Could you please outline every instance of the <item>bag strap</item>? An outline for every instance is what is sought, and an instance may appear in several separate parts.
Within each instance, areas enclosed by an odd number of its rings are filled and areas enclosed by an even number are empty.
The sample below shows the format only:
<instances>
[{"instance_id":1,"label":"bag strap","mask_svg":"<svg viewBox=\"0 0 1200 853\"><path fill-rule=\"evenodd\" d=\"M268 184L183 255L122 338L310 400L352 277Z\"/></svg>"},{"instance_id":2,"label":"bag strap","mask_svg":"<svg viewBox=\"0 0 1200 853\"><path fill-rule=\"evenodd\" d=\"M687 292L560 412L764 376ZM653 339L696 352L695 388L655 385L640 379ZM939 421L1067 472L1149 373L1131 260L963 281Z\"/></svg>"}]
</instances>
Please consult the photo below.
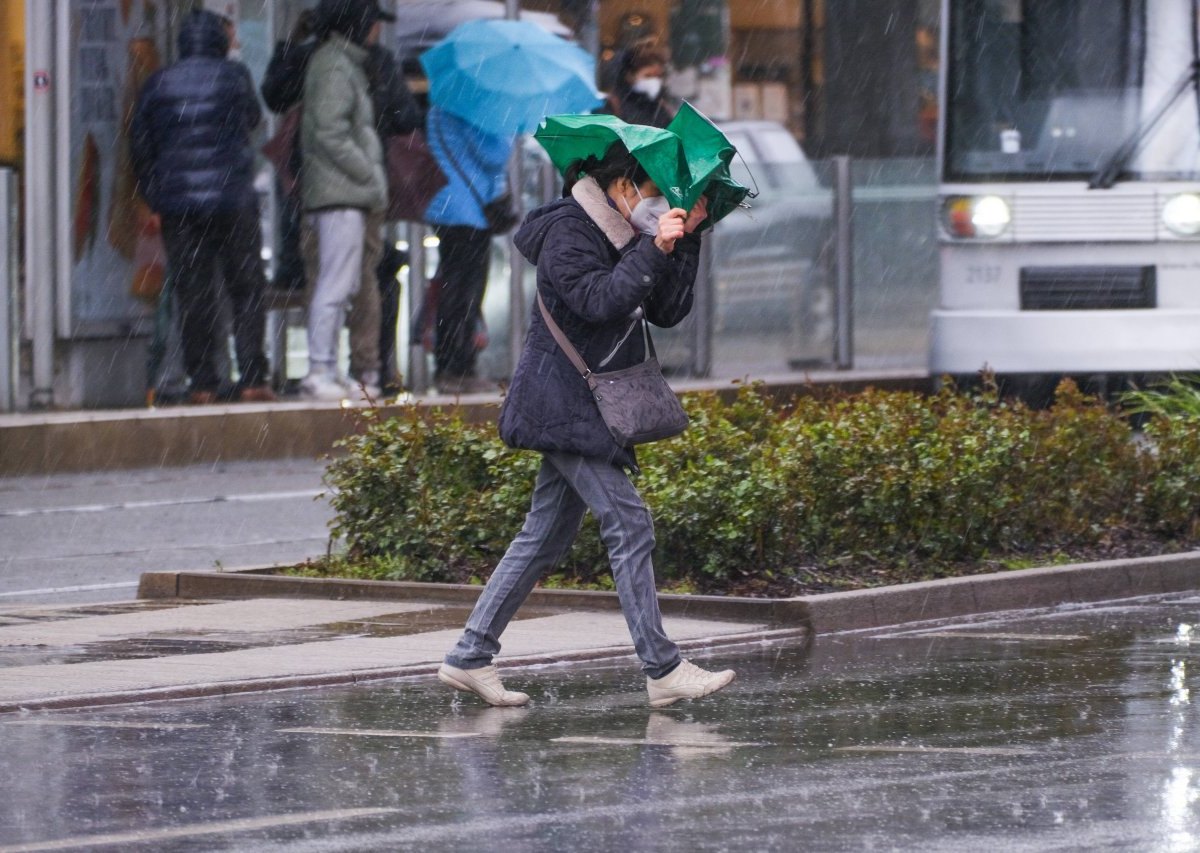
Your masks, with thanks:
<instances>
[{"instance_id":1,"label":"bag strap","mask_svg":"<svg viewBox=\"0 0 1200 853\"><path fill-rule=\"evenodd\" d=\"M552 317L539 291L537 295L539 308L543 318L557 343L584 379L588 379L592 373L576 349L570 342L562 330Z\"/></svg>"},{"instance_id":2,"label":"bag strap","mask_svg":"<svg viewBox=\"0 0 1200 853\"><path fill-rule=\"evenodd\" d=\"M542 316L557 343L584 379L588 379L593 372L586 364L577 350L570 342L561 328L553 318L545 304L540 291L538 291L537 296L539 308ZM598 366L603 367L610 362L638 324L642 323L646 359L657 356L648 331L648 327L643 314L635 320L613 349Z\"/></svg>"}]
</instances>

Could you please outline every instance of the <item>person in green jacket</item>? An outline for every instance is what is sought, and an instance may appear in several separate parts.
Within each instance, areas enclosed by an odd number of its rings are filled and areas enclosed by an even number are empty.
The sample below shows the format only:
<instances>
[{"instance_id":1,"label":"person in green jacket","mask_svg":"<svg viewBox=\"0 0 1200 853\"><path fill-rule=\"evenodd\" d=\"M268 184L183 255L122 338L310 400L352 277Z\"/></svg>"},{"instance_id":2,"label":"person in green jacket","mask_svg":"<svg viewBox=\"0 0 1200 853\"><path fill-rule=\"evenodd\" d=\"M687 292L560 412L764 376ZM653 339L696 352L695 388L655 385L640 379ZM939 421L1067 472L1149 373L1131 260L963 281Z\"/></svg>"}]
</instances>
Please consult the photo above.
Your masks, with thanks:
<instances>
[{"instance_id":1,"label":"person in green jacket","mask_svg":"<svg viewBox=\"0 0 1200 853\"><path fill-rule=\"evenodd\" d=\"M368 46L378 42L382 21L395 19L379 8L374 0L322 0L316 16L326 38L309 61L304 86L301 143L303 162L301 198L317 241L318 270L308 308L309 371L300 386L302 396L317 400L339 400L354 395L346 379L337 372L338 339L350 301L360 286L367 227L376 226L387 202L387 183L381 142L375 128L374 112L365 69Z\"/></svg>"}]
</instances>

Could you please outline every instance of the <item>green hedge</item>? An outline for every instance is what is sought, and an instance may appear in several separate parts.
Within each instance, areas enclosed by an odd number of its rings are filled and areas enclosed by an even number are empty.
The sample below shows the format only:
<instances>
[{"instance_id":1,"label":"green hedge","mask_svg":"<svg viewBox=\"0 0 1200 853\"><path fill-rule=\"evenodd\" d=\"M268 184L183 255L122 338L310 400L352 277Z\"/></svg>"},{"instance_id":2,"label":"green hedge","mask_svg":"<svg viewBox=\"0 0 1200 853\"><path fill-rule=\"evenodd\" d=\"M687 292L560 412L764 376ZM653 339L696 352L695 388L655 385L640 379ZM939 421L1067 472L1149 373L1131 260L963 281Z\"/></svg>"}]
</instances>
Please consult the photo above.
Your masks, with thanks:
<instances>
[{"instance_id":1,"label":"green hedge","mask_svg":"<svg viewBox=\"0 0 1200 853\"><path fill-rule=\"evenodd\" d=\"M782 576L851 562L880 567L918 566L927 574L967 561L1092 546L1120 531L1170 540L1192 536L1200 509L1200 420L1157 418L1137 441L1128 420L1064 382L1049 409L1034 410L987 393L969 396L948 388L937 395L872 391L850 396L800 397L781 410L759 387L743 387L729 403L710 393L684 397L693 424L683 437L639 448L640 488L654 516L657 536L656 568L664 582L711 589L756 575ZM535 453L511 451L498 442L493 425L469 425L449 414L413 411L388 419L369 413L362 433L341 443L347 454L331 462L327 475L336 516L331 531L346 546L339 572L396 579L451 580L486 576L521 525L540 458ZM604 578L608 566L593 523L587 522L563 572L586 581Z\"/></svg>"}]
</instances>

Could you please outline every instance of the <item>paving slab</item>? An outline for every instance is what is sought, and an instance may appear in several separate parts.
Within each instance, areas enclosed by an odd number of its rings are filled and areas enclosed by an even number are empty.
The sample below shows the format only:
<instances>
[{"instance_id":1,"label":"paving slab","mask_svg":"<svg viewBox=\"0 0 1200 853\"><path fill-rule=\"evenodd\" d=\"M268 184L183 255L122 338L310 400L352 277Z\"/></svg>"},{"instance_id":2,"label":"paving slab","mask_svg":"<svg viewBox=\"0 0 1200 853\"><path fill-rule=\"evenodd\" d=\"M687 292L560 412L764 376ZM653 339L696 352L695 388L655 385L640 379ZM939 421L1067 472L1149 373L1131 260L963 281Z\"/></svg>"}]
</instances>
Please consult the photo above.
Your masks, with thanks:
<instances>
[{"instance_id":1,"label":"paving slab","mask_svg":"<svg viewBox=\"0 0 1200 853\"><path fill-rule=\"evenodd\" d=\"M73 662L69 656L51 662L0 666L0 712L34 708L65 707L337 683L432 671L460 633L461 627L406 631L406 620L421 620L444 605L407 601L331 601L319 599L250 600L200 604L181 602L175 607L0 627L0 647L21 652L32 646L105 647L113 640L134 641L164 631L194 647L186 654L164 654ZM515 661L525 663L629 655L633 651L624 618L618 611L550 613L535 610L510 624L498 664ZM721 642L759 640L768 630L768 624L667 616L664 626L679 643L692 647ZM280 632L283 642L207 652L212 641L243 638L249 632ZM312 626L341 631L334 638L294 631ZM187 639L187 632L202 632L202 637ZM457 624L466 614L454 609ZM363 636L375 630L383 636Z\"/></svg>"}]
</instances>

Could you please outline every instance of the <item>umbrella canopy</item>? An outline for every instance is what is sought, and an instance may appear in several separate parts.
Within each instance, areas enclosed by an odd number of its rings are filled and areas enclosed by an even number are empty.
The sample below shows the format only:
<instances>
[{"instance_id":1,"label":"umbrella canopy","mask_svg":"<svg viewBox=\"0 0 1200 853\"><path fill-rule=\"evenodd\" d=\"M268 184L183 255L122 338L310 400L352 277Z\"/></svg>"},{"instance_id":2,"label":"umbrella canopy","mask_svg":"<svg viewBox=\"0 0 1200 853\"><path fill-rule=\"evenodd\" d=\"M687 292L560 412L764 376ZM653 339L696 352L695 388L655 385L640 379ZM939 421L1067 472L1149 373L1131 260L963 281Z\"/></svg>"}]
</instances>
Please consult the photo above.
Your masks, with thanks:
<instances>
[{"instance_id":1,"label":"umbrella canopy","mask_svg":"<svg viewBox=\"0 0 1200 853\"><path fill-rule=\"evenodd\" d=\"M421 63L430 82L430 101L491 135L504 136L532 131L546 115L562 112L581 112L595 108L602 101L593 83L595 73L593 57L582 49L551 34L533 23L508 20L474 20L456 27L444 40L421 56Z\"/></svg>"},{"instance_id":2,"label":"umbrella canopy","mask_svg":"<svg viewBox=\"0 0 1200 853\"><path fill-rule=\"evenodd\" d=\"M622 142L674 207L690 210L703 194L709 201L707 226L716 222L738 206L749 194L749 189L733 180L728 165L737 150L711 121L685 101L676 117L666 129L630 124L610 115L560 115L548 117L534 135L562 174L575 161L593 155L600 159L615 141Z\"/></svg>"}]
</instances>

